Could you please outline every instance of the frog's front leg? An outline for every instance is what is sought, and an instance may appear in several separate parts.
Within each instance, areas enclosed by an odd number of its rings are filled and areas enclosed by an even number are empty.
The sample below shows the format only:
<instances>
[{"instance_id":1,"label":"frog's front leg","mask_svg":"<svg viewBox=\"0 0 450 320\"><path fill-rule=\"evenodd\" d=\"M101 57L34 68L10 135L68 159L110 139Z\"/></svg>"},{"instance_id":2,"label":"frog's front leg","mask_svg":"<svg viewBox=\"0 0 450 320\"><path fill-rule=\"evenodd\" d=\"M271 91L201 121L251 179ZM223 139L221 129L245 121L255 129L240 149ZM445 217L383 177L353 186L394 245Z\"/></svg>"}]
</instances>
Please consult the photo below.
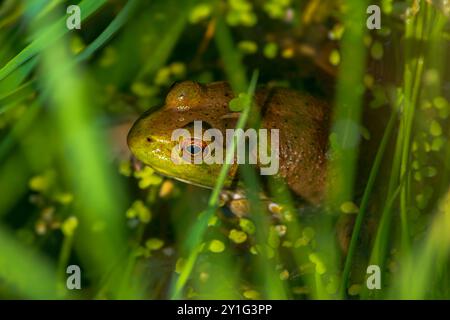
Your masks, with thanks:
<instances>
[{"instance_id":1,"label":"frog's front leg","mask_svg":"<svg viewBox=\"0 0 450 320\"><path fill-rule=\"evenodd\" d=\"M248 199L246 198L244 193L239 191L231 191L225 190L220 193L220 202L221 206L225 206L228 207L232 214L237 217L243 217L248 216L250 208Z\"/></svg>"},{"instance_id":2,"label":"frog's front leg","mask_svg":"<svg viewBox=\"0 0 450 320\"><path fill-rule=\"evenodd\" d=\"M233 215L240 217L244 217L249 216L250 210L250 200L246 196L244 192L240 191L223 191L220 195L221 204L225 205L229 208ZM282 211L282 207L278 204L273 202L269 199L262 193L259 200L263 205L272 215L276 216L280 215Z\"/></svg>"}]
</instances>

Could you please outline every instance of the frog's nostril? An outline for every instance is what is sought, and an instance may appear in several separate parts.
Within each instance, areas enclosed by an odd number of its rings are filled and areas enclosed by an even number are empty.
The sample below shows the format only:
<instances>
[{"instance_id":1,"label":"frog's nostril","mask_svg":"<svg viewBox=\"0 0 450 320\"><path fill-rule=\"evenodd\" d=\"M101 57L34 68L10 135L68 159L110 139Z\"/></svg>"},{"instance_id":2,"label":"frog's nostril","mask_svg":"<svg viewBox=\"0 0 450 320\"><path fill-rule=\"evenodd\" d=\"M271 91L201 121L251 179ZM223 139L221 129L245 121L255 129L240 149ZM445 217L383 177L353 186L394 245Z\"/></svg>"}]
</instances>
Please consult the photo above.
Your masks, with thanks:
<instances>
[{"instance_id":1,"label":"frog's nostril","mask_svg":"<svg viewBox=\"0 0 450 320\"><path fill-rule=\"evenodd\" d=\"M152 142L152 138L148 137L146 139L147 142Z\"/></svg>"}]
</instances>

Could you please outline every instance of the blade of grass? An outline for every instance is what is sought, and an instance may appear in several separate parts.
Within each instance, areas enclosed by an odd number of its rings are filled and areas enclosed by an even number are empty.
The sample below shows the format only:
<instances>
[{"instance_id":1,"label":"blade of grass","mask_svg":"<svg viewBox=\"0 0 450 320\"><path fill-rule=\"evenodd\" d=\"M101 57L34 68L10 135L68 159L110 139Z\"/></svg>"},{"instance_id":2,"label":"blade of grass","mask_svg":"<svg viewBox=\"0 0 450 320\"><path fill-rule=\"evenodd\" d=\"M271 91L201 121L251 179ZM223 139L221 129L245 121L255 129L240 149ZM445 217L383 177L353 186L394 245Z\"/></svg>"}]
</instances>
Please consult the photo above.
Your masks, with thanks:
<instances>
[{"instance_id":1,"label":"blade of grass","mask_svg":"<svg viewBox=\"0 0 450 320\"><path fill-rule=\"evenodd\" d=\"M295 260L297 270L311 262L308 258L313 251L310 246L304 246L297 248L296 245L297 241L302 238L302 229L304 226L302 222L302 215L296 207L290 191L286 183L282 179L271 177L269 181L269 190L274 202L282 206L284 214L283 221L286 225L287 229L286 237L293 245L291 252ZM325 299L330 297L327 292L326 295L323 291L319 290L322 286L321 276L315 272L313 276L306 275L302 275L303 280L311 290L308 296L312 299ZM321 225L323 232L329 234L333 234L333 231L323 224ZM333 242L325 241L329 244ZM330 261L332 261L334 257L331 257Z\"/></svg>"},{"instance_id":2,"label":"blade of grass","mask_svg":"<svg viewBox=\"0 0 450 320\"><path fill-rule=\"evenodd\" d=\"M15 70L23 65L27 61L44 50L46 48L69 31L66 26L66 18L64 17L52 26L38 33L36 39L0 69L0 81L4 79ZM81 10L81 19L83 21L93 14L107 2L106 0L91 1L87 0L83 0L78 4Z\"/></svg>"},{"instance_id":3,"label":"blade of grass","mask_svg":"<svg viewBox=\"0 0 450 320\"><path fill-rule=\"evenodd\" d=\"M106 154L104 139L99 130L92 122L93 110L93 103L92 94L87 85L88 81L76 68L69 69L65 66L73 65L66 43L61 40L45 51L42 58L42 71L40 79L48 92L48 102L50 103L54 124L62 138L63 143L61 147L60 161L65 170L70 175L66 177L72 186L78 202L73 211L80 221L75 243L75 247L85 266L89 269L92 281L99 279L112 268L118 265L124 267L123 254L126 250L127 243L124 232L125 207L124 198L125 193L120 182L116 180L116 175L112 172ZM115 287L111 289L113 296L136 296L134 290L118 292L119 288ZM58 61L61 67L55 68L54 61Z\"/></svg>"},{"instance_id":4,"label":"blade of grass","mask_svg":"<svg viewBox=\"0 0 450 320\"><path fill-rule=\"evenodd\" d=\"M26 133L28 129L34 121L38 115L41 108L40 101L34 101L31 105L20 119L15 123L13 127L8 133L2 140L0 144L0 159L4 159L10 152L16 143L16 139Z\"/></svg>"},{"instance_id":5,"label":"blade of grass","mask_svg":"<svg viewBox=\"0 0 450 320\"><path fill-rule=\"evenodd\" d=\"M268 249L269 228L270 224L269 215L260 200L260 195L262 192L258 178L252 166L244 164L239 168L243 178L247 197L250 202L250 211L252 219L255 221L256 231L256 242L261 248L257 255L257 264L256 271L262 279L265 294L264 299L287 299L288 295L286 287L280 278L278 272L276 272L276 265L280 263L277 248ZM276 251L272 259L268 250Z\"/></svg>"},{"instance_id":6,"label":"blade of grass","mask_svg":"<svg viewBox=\"0 0 450 320\"><path fill-rule=\"evenodd\" d=\"M87 48L80 53L77 57L76 61L78 62L83 61L87 59L100 48L109 40L113 37L113 35L118 32L133 14L136 10L141 0L129 0L119 13L105 29L94 41L89 44Z\"/></svg>"},{"instance_id":7,"label":"blade of grass","mask_svg":"<svg viewBox=\"0 0 450 320\"><path fill-rule=\"evenodd\" d=\"M193 227L189 238L186 242L186 246L187 252L190 252L188 259L179 276L173 283L170 295L172 300L181 298L183 289L193 269L199 253L199 247L207 226L208 222L213 215L218 206L219 195L223 188L234 157L236 146L235 139L232 139L226 153L224 165L222 167L215 185L210 196L207 209L200 215L199 219ZM251 107L251 102L246 105L241 114L236 125L236 129L243 129L247 121ZM254 71L253 75L247 92L249 96L253 97L255 90L258 77L258 72Z\"/></svg>"},{"instance_id":8,"label":"blade of grass","mask_svg":"<svg viewBox=\"0 0 450 320\"><path fill-rule=\"evenodd\" d=\"M152 53L152 55L141 69L137 77L137 81L146 77L154 75L162 65L166 63L172 51L184 29L184 28L188 21L188 14L197 1L198 0L183 0L181 1L177 1L176 5L179 9L175 12L168 11L170 15L176 14L176 17L171 17L169 24L165 24L168 30L165 30L164 37L161 37L159 32L156 36L155 47ZM168 2L168 10L172 6L170 2ZM155 27L158 31L159 26ZM160 4L164 6L164 3Z\"/></svg>"},{"instance_id":9,"label":"blade of grass","mask_svg":"<svg viewBox=\"0 0 450 320\"><path fill-rule=\"evenodd\" d=\"M75 61L72 61L70 65L63 67L67 68L71 68L75 66L75 64L87 59L107 42L124 24L132 14L136 8L140 0L131 0L101 34L81 53L77 57ZM37 80L33 79L15 90L0 97L0 114L10 109L27 96L33 93L33 86ZM20 136L20 132L26 130L27 126L32 123L32 119L37 114L34 112L30 112L29 121L21 121L21 125L16 125L12 132L9 133L0 146L0 160L14 146L14 136ZM19 70L26 76L35 66L38 59L33 59L30 61L25 63ZM34 106L41 105L41 103L38 103Z\"/></svg>"},{"instance_id":10,"label":"blade of grass","mask_svg":"<svg viewBox=\"0 0 450 320\"><path fill-rule=\"evenodd\" d=\"M352 201L360 132L359 127L361 115L361 107L364 90L363 81L366 51L363 39L368 29L363 28L366 18L367 0L349 2L346 9L344 20L345 31L341 44L341 52L342 62L340 66L337 88L336 104L334 109L331 139L331 149L332 159L329 166L330 177L328 184L327 201L332 208L338 208L344 201Z\"/></svg>"},{"instance_id":11,"label":"blade of grass","mask_svg":"<svg viewBox=\"0 0 450 320\"><path fill-rule=\"evenodd\" d=\"M16 153L11 153L8 158L1 162L0 171L0 188L2 195L0 198L0 218L2 218L4 214L8 213L11 208L27 193L27 184L30 173L26 162L20 154Z\"/></svg>"},{"instance_id":12,"label":"blade of grass","mask_svg":"<svg viewBox=\"0 0 450 320\"><path fill-rule=\"evenodd\" d=\"M232 87L235 92L243 92L245 89L248 82L247 77L245 72L245 68L242 63L242 56L238 50L233 50L234 44L231 32L224 20L221 16L217 15L216 20L217 18L216 26L215 39L217 47L219 50L225 71L228 79Z\"/></svg>"},{"instance_id":13,"label":"blade of grass","mask_svg":"<svg viewBox=\"0 0 450 320\"><path fill-rule=\"evenodd\" d=\"M333 116L333 123L330 136L331 144L330 150L331 158L328 167L327 205L334 213L344 202L352 200L360 138L359 125L362 112L362 101L365 88L363 83L366 54L366 49L363 39L368 29L360 27L365 25L366 18L367 0L349 2L345 12L344 21L345 32L341 42L341 62L337 87L337 93ZM332 223L332 215L328 215L323 218L326 227ZM345 293L345 288L341 288L341 294Z\"/></svg>"},{"instance_id":14,"label":"blade of grass","mask_svg":"<svg viewBox=\"0 0 450 320\"><path fill-rule=\"evenodd\" d=\"M11 293L16 294L22 297L33 299L56 299L56 271L50 262L45 259L34 251L21 245L7 230L0 226L0 279L11 289Z\"/></svg>"},{"instance_id":15,"label":"blade of grass","mask_svg":"<svg viewBox=\"0 0 450 320\"><path fill-rule=\"evenodd\" d=\"M439 266L444 266L450 249L450 213L450 188L441 201L437 212L426 239L422 245L414 250L414 254L404 257L400 263L402 267L399 273L396 283L390 291L391 298L398 299L419 299L432 298L433 291L429 285L442 283L438 277L443 273L438 271Z\"/></svg>"},{"instance_id":16,"label":"blade of grass","mask_svg":"<svg viewBox=\"0 0 450 320\"><path fill-rule=\"evenodd\" d=\"M405 60L410 62L405 65L404 84L405 102L403 111L402 124L401 129L399 134L403 135L403 140L401 161L400 168L400 178L406 175L406 181L401 189L400 196L401 243L403 254L408 255L410 248L410 235L408 217L408 213L410 198L410 148L412 141L412 135L416 105L419 93L424 61L423 52L423 46L415 47L408 43L406 47ZM405 39L410 39L421 40L424 36L426 11L427 5L423 5L419 10L420 17L413 15L406 19ZM414 58L415 53L419 55L419 58Z\"/></svg>"},{"instance_id":17,"label":"blade of grass","mask_svg":"<svg viewBox=\"0 0 450 320\"><path fill-rule=\"evenodd\" d=\"M13 107L18 105L22 101L26 99L30 96L35 93L34 89L32 85L34 81L29 81L23 85L13 91L6 94L0 97L0 115L12 109Z\"/></svg>"},{"instance_id":18,"label":"blade of grass","mask_svg":"<svg viewBox=\"0 0 450 320\"><path fill-rule=\"evenodd\" d=\"M393 214L392 210L394 206L394 202L399 195L401 190L401 188L406 179L399 179L399 174L403 141L403 136L400 134L402 125L402 121L400 121L399 129L397 135L396 143L390 176L388 184L387 196L388 198L383 208L371 255L371 264L375 264L380 266L384 265L384 261L386 256L387 246L387 242L389 238L390 227ZM402 110L404 106L404 99L402 95L397 98L396 106L392 112L396 112L395 109Z\"/></svg>"},{"instance_id":19,"label":"blade of grass","mask_svg":"<svg viewBox=\"0 0 450 320\"><path fill-rule=\"evenodd\" d=\"M0 96L5 97L17 89L29 75L31 71L35 68L38 62L36 58L32 58L23 64L22 67L15 70L4 79L5 80L0 81ZM1 107L4 104L0 104Z\"/></svg>"},{"instance_id":20,"label":"blade of grass","mask_svg":"<svg viewBox=\"0 0 450 320\"><path fill-rule=\"evenodd\" d=\"M262 250L257 257L258 262L256 267L257 273L262 274L262 280L265 292L265 297L272 299L284 299L288 296L283 284L275 270L276 261L278 261L278 254L275 254L274 259L270 259L266 249L269 230L269 222L267 219L266 211L259 198L260 183L253 169L250 166L244 165L240 167L250 202L250 209L256 225L256 241L261 246ZM227 78L235 92L243 92L248 83L245 68L242 63L242 56L239 51L235 47L231 32L228 26L222 16L216 14L215 41L222 58L225 71ZM255 125L260 122L258 114L252 113L252 124Z\"/></svg>"},{"instance_id":21,"label":"blade of grass","mask_svg":"<svg viewBox=\"0 0 450 320\"><path fill-rule=\"evenodd\" d=\"M383 157L397 119L397 113L393 111L384 133L382 140L379 147L373 164L363 196L358 214L354 225L351 239L342 275L340 290L340 294L343 298L346 293L349 277L352 265L353 256L354 256L362 225L368 206L371 193L372 193L375 181L378 174Z\"/></svg>"}]
</instances>

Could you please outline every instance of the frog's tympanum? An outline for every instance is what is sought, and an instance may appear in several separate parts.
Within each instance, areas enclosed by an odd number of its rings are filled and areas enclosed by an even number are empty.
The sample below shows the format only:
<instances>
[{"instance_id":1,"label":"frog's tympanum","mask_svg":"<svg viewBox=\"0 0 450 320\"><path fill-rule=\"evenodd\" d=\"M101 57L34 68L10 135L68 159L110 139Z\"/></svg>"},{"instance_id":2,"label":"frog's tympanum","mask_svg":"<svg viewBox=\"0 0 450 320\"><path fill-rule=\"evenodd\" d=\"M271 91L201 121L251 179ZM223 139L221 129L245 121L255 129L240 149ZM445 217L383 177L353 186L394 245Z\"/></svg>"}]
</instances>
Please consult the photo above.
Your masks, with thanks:
<instances>
[{"instance_id":1,"label":"frog's tympanum","mask_svg":"<svg viewBox=\"0 0 450 320\"><path fill-rule=\"evenodd\" d=\"M194 121L202 121L202 129L216 128L221 131L225 137L225 129L234 129L240 114L229 110L229 102L234 97L230 86L225 82L218 82L205 85L190 81L186 81L174 85L168 94L163 107L155 111L151 110L143 114L134 124L128 135L128 144L135 157L161 174L189 183L207 187L214 186L222 165L205 163L197 164L192 163L174 164L171 157L172 150L180 142L171 140L175 129L184 128L193 132ZM279 129L279 175L283 178L292 191L310 203L316 204L320 203L324 195L326 175L326 156L328 136L329 114L328 104L307 94L284 88L261 88L255 94L255 99L261 121L260 128ZM239 186L237 168L237 163L232 166L225 184L228 189ZM180 144L188 148L207 148L209 141L198 142L198 136ZM250 121L258 116L253 112L249 115Z\"/></svg>"}]
</instances>

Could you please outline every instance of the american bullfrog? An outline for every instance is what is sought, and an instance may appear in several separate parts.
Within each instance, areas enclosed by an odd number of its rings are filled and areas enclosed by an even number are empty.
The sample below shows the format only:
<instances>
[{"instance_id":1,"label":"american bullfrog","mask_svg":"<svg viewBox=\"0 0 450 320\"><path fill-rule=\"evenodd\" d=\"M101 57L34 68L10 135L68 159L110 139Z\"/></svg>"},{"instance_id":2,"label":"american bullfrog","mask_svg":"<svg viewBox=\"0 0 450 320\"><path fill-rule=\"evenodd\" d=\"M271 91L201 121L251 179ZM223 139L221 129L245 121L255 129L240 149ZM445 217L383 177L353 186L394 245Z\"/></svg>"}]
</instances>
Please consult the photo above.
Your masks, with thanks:
<instances>
[{"instance_id":1,"label":"american bullfrog","mask_svg":"<svg viewBox=\"0 0 450 320\"><path fill-rule=\"evenodd\" d=\"M240 113L230 111L229 102L234 96L229 84L225 82L216 82L204 85L191 81L184 81L173 86L167 95L164 106L156 111L150 110L146 112L135 122L128 135L128 145L135 157L161 174L173 178L192 184L208 187L213 187L221 169L221 164L196 164L192 163L174 164L171 157L171 152L178 142L172 140L172 134L175 129L184 128L191 130L195 121L202 121L203 129L216 128L225 134L225 130L235 128ZM285 88L259 88L255 94L255 99L261 118L261 128L272 129L279 129L279 175L284 179L291 190L305 201L312 204L318 204L323 200L325 188L327 162L326 158L330 111L327 103L310 95ZM238 179L237 164L233 164L225 183L226 189L234 188ZM195 142L191 139L180 144L193 148L207 148L208 141ZM254 118L255 114L250 113L250 119Z\"/></svg>"}]
</instances>

